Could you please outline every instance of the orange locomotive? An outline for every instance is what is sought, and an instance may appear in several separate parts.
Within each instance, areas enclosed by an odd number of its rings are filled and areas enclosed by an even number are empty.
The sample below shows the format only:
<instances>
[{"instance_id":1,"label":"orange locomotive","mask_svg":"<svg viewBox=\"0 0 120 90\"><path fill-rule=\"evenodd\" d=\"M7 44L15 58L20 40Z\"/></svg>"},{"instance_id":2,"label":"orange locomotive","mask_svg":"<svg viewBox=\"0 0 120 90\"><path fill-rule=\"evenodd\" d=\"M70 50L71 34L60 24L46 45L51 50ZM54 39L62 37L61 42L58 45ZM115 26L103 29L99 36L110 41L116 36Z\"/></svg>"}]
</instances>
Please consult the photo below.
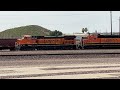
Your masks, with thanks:
<instances>
[{"instance_id":1,"label":"orange locomotive","mask_svg":"<svg viewBox=\"0 0 120 90\"><path fill-rule=\"evenodd\" d=\"M118 35L104 35L96 34L98 35L94 34L92 35L88 35L88 37L84 38L80 41L83 41L81 43L81 47L84 48L120 48L120 36Z\"/></svg>"},{"instance_id":2,"label":"orange locomotive","mask_svg":"<svg viewBox=\"0 0 120 90\"><path fill-rule=\"evenodd\" d=\"M76 39L75 41L76 36L72 35L73 36L61 36L57 37L49 36L35 36L25 35L22 39L18 39L15 45L16 49L19 50L51 50L55 49L53 50L64 49L76 49Z\"/></svg>"}]
</instances>

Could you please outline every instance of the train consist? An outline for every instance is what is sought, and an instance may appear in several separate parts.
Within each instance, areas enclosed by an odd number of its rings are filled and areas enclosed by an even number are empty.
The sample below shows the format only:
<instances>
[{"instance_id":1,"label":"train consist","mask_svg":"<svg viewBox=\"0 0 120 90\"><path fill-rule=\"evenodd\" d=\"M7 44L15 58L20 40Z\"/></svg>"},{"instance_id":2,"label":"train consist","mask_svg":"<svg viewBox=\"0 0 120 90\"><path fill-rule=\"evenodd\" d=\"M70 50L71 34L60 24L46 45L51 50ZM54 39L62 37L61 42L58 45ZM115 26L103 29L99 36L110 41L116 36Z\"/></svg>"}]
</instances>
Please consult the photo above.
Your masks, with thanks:
<instances>
[{"instance_id":1,"label":"train consist","mask_svg":"<svg viewBox=\"0 0 120 90\"><path fill-rule=\"evenodd\" d=\"M98 49L105 48L120 48L120 36L118 35L106 35L94 34L90 34L85 37L80 37L82 38L77 39L77 36L73 35L65 36L57 36L59 37L51 36L38 36L24 35L24 37L20 39L0 39L0 50L6 49L15 50L19 50L23 51L28 50L70 50L83 49L100 48Z\"/></svg>"}]
</instances>

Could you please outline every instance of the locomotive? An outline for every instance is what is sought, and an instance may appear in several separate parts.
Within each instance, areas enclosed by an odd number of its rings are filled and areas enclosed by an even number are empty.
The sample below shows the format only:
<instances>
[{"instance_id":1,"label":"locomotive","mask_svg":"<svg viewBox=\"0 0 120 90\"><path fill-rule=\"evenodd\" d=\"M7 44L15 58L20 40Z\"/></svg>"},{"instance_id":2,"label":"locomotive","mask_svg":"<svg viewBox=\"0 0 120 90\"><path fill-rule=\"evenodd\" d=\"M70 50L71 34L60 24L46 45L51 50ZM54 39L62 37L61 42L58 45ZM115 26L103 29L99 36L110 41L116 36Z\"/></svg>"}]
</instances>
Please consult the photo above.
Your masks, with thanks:
<instances>
[{"instance_id":1,"label":"locomotive","mask_svg":"<svg viewBox=\"0 0 120 90\"><path fill-rule=\"evenodd\" d=\"M25 36L21 39L18 39L15 43L15 49L18 50L63 50L76 49L76 43L75 39L77 37L73 35L71 36L57 36L59 37L53 36L38 36L24 35Z\"/></svg>"},{"instance_id":2,"label":"locomotive","mask_svg":"<svg viewBox=\"0 0 120 90\"><path fill-rule=\"evenodd\" d=\"M85 37L81 37L83 38L76 39L76 36L74 35L58 36L37 36L25 35L20 39L0 39L0 50L6 49L15 50L25 51L28 50L69 50L86 49L91 49L100 48L98 49L105 48L120 48L120 35L106 35L94 34L90 34Z\"/></svg>"},{"instance_id":3,"label":"locomotive","mask_svg":"<svg viewBox=\"0 0 120 90\"><path fill-rule=\"evenodd\" d=\"M98 49L105 48L120 48L120 35L105 35L95 34L91 34L93 35L88 35L86 38L82 39L81 45L82 49L88 48L86 49L91 48L100 48Z\"/></svg>"}]
</instances>

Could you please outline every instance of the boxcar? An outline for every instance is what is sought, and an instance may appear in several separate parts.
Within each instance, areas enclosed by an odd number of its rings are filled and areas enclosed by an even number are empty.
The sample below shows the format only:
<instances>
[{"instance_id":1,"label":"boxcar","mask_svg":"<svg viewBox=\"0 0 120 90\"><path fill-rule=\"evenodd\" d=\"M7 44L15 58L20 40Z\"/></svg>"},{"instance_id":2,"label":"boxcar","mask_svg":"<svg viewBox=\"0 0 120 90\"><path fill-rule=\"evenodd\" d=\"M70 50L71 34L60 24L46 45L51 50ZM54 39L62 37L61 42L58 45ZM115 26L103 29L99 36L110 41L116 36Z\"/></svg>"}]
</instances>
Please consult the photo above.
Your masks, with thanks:
<instances>
[{"instance_id":1,"label":"boxcar","mask_svg":"<svg viewBox=\"0 0 120 90\"><path fill-rule=\"evenodd\" d=\"M0 39L0 50L6 49L15 50L15 42L18 40L16 39Z\"/></svg>"}]
</instances>

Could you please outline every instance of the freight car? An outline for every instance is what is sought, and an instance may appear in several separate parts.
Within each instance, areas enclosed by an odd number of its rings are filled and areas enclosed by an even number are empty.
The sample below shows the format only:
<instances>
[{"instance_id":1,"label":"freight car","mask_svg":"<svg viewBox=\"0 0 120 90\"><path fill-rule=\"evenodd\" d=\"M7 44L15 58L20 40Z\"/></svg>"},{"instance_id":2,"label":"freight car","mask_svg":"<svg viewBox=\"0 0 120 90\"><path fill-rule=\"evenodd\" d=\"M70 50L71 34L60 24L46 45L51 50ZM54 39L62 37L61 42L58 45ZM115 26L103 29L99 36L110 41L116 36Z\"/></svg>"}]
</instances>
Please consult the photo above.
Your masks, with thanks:
<instances>
[{"instance_id":1,"label":"freight car","mask_svg":"<svg viewBox=\"0 0 120 90\"><path fill-rule=\"evenodd\" d=\"M21 39L18 39L15 45L16 50L61 50L72 49L76 49L76 39L75 41L76 36L73 35L69 36L57 36L59 37L53 36L38 36L24 35L25 36Z\"/></svg>"},{"instance_id":2,"label":"freight car","mask_svg":"<svg viewBox=\"0 0 120 90\"><path fill-rule=\"evenodd\" d=\"M101 48L99 49L104 48L120 48L120 35L104 35L96 34L98 35L94 34L91 34L93 35L88 35L88 37L84 38L82 38L81 43L82 50L83 49L85 49L88 48L86 49L91 48Z\"/></svg>"},{"instance_id":3,"label":"freight car","mask_svg":"<svg viewBox=\"0 0 120 90\"><path fill-rule=\"evenodd\" d=\"M0 39L0 50L6 49L15 50L15 42L18 40L16 39Z\"/></svg>"}]
</instances>

